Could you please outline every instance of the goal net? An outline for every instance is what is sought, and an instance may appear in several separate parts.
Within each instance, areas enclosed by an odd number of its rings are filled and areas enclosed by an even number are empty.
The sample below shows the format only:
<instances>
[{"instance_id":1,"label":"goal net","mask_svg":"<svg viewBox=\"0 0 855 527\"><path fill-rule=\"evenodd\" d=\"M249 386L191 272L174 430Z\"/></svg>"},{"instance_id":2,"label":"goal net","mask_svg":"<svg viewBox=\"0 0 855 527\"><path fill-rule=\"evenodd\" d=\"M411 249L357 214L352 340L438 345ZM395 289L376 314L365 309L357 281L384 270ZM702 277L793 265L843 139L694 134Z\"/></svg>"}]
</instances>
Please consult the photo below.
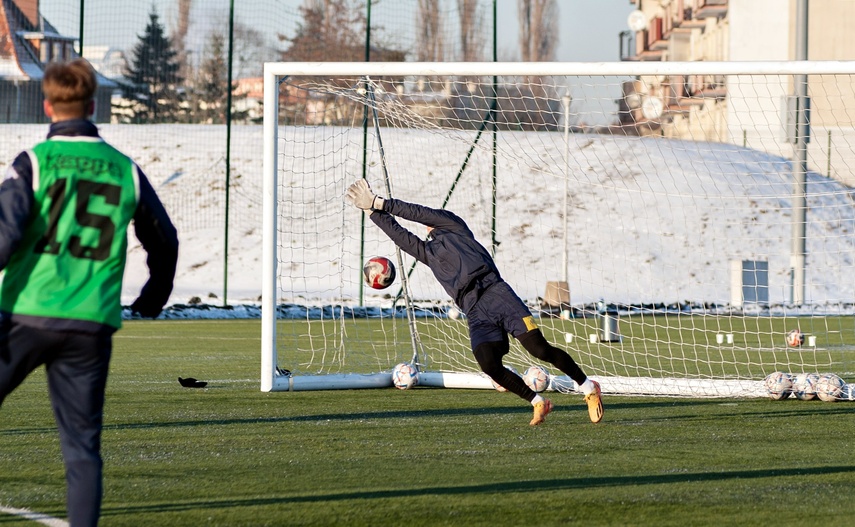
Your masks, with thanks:
<instances>
[{"instance_id":1,"label":"goal net","mask_svg":"<svg viewBox=\"0 0 855 527\"><path fill-rule=\"evenodd\" d=\"M421 385L493 389L471 354L466 320L426 268L401 251L362 213L343 201L347 186L364 177L378 194L456 212L495 258L503 277L526 302L548 340L567 351L609 393L702 396L763 396L765 378L774 372L853 375L855 295L855 173L855 64L838 62L676 63L267 63L264 80L264 271L261 389L267 391L391 386L391 370L399 362L416 365ZM369 289L362 279L362 266L371 256L387 256L396 266L398 279L386 290ZM538 362L513 341L504 363L521 373ZM577 386L552 369L549 389L572 392ZM402 220L402 225L423 238L425 228Z\"/></svg>"}]
</instances>

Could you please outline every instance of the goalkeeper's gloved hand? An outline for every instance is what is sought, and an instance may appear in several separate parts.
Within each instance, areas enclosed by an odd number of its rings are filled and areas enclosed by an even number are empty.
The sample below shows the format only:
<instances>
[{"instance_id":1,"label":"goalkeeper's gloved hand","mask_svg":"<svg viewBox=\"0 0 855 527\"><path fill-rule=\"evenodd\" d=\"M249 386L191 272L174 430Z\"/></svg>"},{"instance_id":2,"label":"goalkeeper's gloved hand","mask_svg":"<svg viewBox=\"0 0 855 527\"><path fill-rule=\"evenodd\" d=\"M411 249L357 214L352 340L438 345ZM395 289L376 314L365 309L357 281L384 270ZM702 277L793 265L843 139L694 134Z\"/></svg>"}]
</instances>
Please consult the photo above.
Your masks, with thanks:
<instances>
[{"instance_id":1,"label":"goalkeeper's gloved hand","mask_svg":"<svg viewBox=\"0 0 855 527\"><path fill-rule=\"evenodd\" d=\"M365 179L359 179L350 186L346 193L346 200L357 208L364 210L382 210L384 202L384 198L376 195L371 190L369 185Z\"/></svg>"}]
</instances>

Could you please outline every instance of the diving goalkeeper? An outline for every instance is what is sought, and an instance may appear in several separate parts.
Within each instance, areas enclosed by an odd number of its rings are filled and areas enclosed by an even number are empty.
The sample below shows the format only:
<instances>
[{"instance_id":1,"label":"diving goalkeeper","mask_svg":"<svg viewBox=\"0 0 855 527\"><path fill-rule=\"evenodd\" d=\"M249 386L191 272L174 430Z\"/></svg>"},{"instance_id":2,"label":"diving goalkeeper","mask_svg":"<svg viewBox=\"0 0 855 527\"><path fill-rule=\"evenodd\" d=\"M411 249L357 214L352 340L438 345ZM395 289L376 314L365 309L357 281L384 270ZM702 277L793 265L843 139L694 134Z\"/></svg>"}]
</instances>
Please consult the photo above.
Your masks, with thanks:
<instances>
[{"instance_id":1,"label":"diving goalkeeper","mask_svg":"<svg viewBox=\"0 0 855 527\"><path fill-rule=\"evenodd\" d=\"M547 342L528 308L501 276L491 255L476 239L466 223L452 212L374 195L366 180L360 178L346 192L346 200L358 208L370 212L370 219L387 234L397 246L430 268L436 278L467 318L473 354L482 370L498 384L532 404L535 411L530 426L540 425L553 408L552 402L530 389L520 376L503 366L502 359L510 350L509 335L514 336L533 357L552 364L575 381L584 393L591 421L596 423L602 420L603 410L600 387L597 382L589 379L568 353ZM424 241L397 223L395 216L425 225L428 230L428 240Z\"/></svg>"}]
</instances>

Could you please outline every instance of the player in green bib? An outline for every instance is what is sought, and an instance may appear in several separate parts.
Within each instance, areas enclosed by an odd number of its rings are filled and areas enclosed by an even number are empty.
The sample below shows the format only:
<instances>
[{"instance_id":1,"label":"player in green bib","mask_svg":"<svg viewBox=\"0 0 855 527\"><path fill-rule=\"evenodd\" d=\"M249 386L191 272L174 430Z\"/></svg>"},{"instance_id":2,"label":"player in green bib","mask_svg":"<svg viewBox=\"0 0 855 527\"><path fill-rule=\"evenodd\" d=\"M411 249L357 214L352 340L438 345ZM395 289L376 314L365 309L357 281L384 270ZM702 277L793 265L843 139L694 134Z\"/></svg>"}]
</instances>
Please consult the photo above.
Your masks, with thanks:
<instances>
[{"instance_id":1,"label":"player in green bib","mask_svg":"<svg viewBox=\"0 0 855 527\"><path fill-rule=\"evenodd\" d=\"M43 85L45 114L52 120L47 140L18 155L0 183L0 267L3 271L0 287L0 403L37 367L45 365L51 402L55 414L66 472L68 519L72 526L95 526L99 521L102 493L102 462L100 448L105 390L114 332L121 327L121 290L126 259L128 226L133 221L135 233L146 252L150 277L130 309L144 317L157 317L171 295L178 251L177 233L154 189L135 162L104 141L89 118L94 110L93 98L97 86L95 71L84 59L51 63L44 69Z\"/></svg>"}]
</instances>

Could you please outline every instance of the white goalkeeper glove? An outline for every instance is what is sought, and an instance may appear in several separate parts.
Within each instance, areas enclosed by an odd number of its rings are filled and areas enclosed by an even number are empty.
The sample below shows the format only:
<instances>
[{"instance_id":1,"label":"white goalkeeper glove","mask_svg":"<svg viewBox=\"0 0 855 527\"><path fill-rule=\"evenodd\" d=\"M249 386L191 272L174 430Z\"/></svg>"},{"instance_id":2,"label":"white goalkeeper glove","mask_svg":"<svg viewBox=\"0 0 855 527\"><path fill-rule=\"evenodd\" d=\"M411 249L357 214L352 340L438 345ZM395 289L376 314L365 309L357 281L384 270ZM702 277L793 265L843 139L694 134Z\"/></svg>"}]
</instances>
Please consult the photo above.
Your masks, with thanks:
<instances>
[{"instance_id":1,"label":"white goalkeeper glove","mask_svg":"<svg viewBox=\"0 0 855 527\"><path fill-rule=\"evenodd\" d=\"M369 185L365 179L359 179L350 186L347 191L345 196L347 201L356 207L363 210L382 210L384 202L384 198L376 195L371 190Z\"/></svg>"}]
</instances>

